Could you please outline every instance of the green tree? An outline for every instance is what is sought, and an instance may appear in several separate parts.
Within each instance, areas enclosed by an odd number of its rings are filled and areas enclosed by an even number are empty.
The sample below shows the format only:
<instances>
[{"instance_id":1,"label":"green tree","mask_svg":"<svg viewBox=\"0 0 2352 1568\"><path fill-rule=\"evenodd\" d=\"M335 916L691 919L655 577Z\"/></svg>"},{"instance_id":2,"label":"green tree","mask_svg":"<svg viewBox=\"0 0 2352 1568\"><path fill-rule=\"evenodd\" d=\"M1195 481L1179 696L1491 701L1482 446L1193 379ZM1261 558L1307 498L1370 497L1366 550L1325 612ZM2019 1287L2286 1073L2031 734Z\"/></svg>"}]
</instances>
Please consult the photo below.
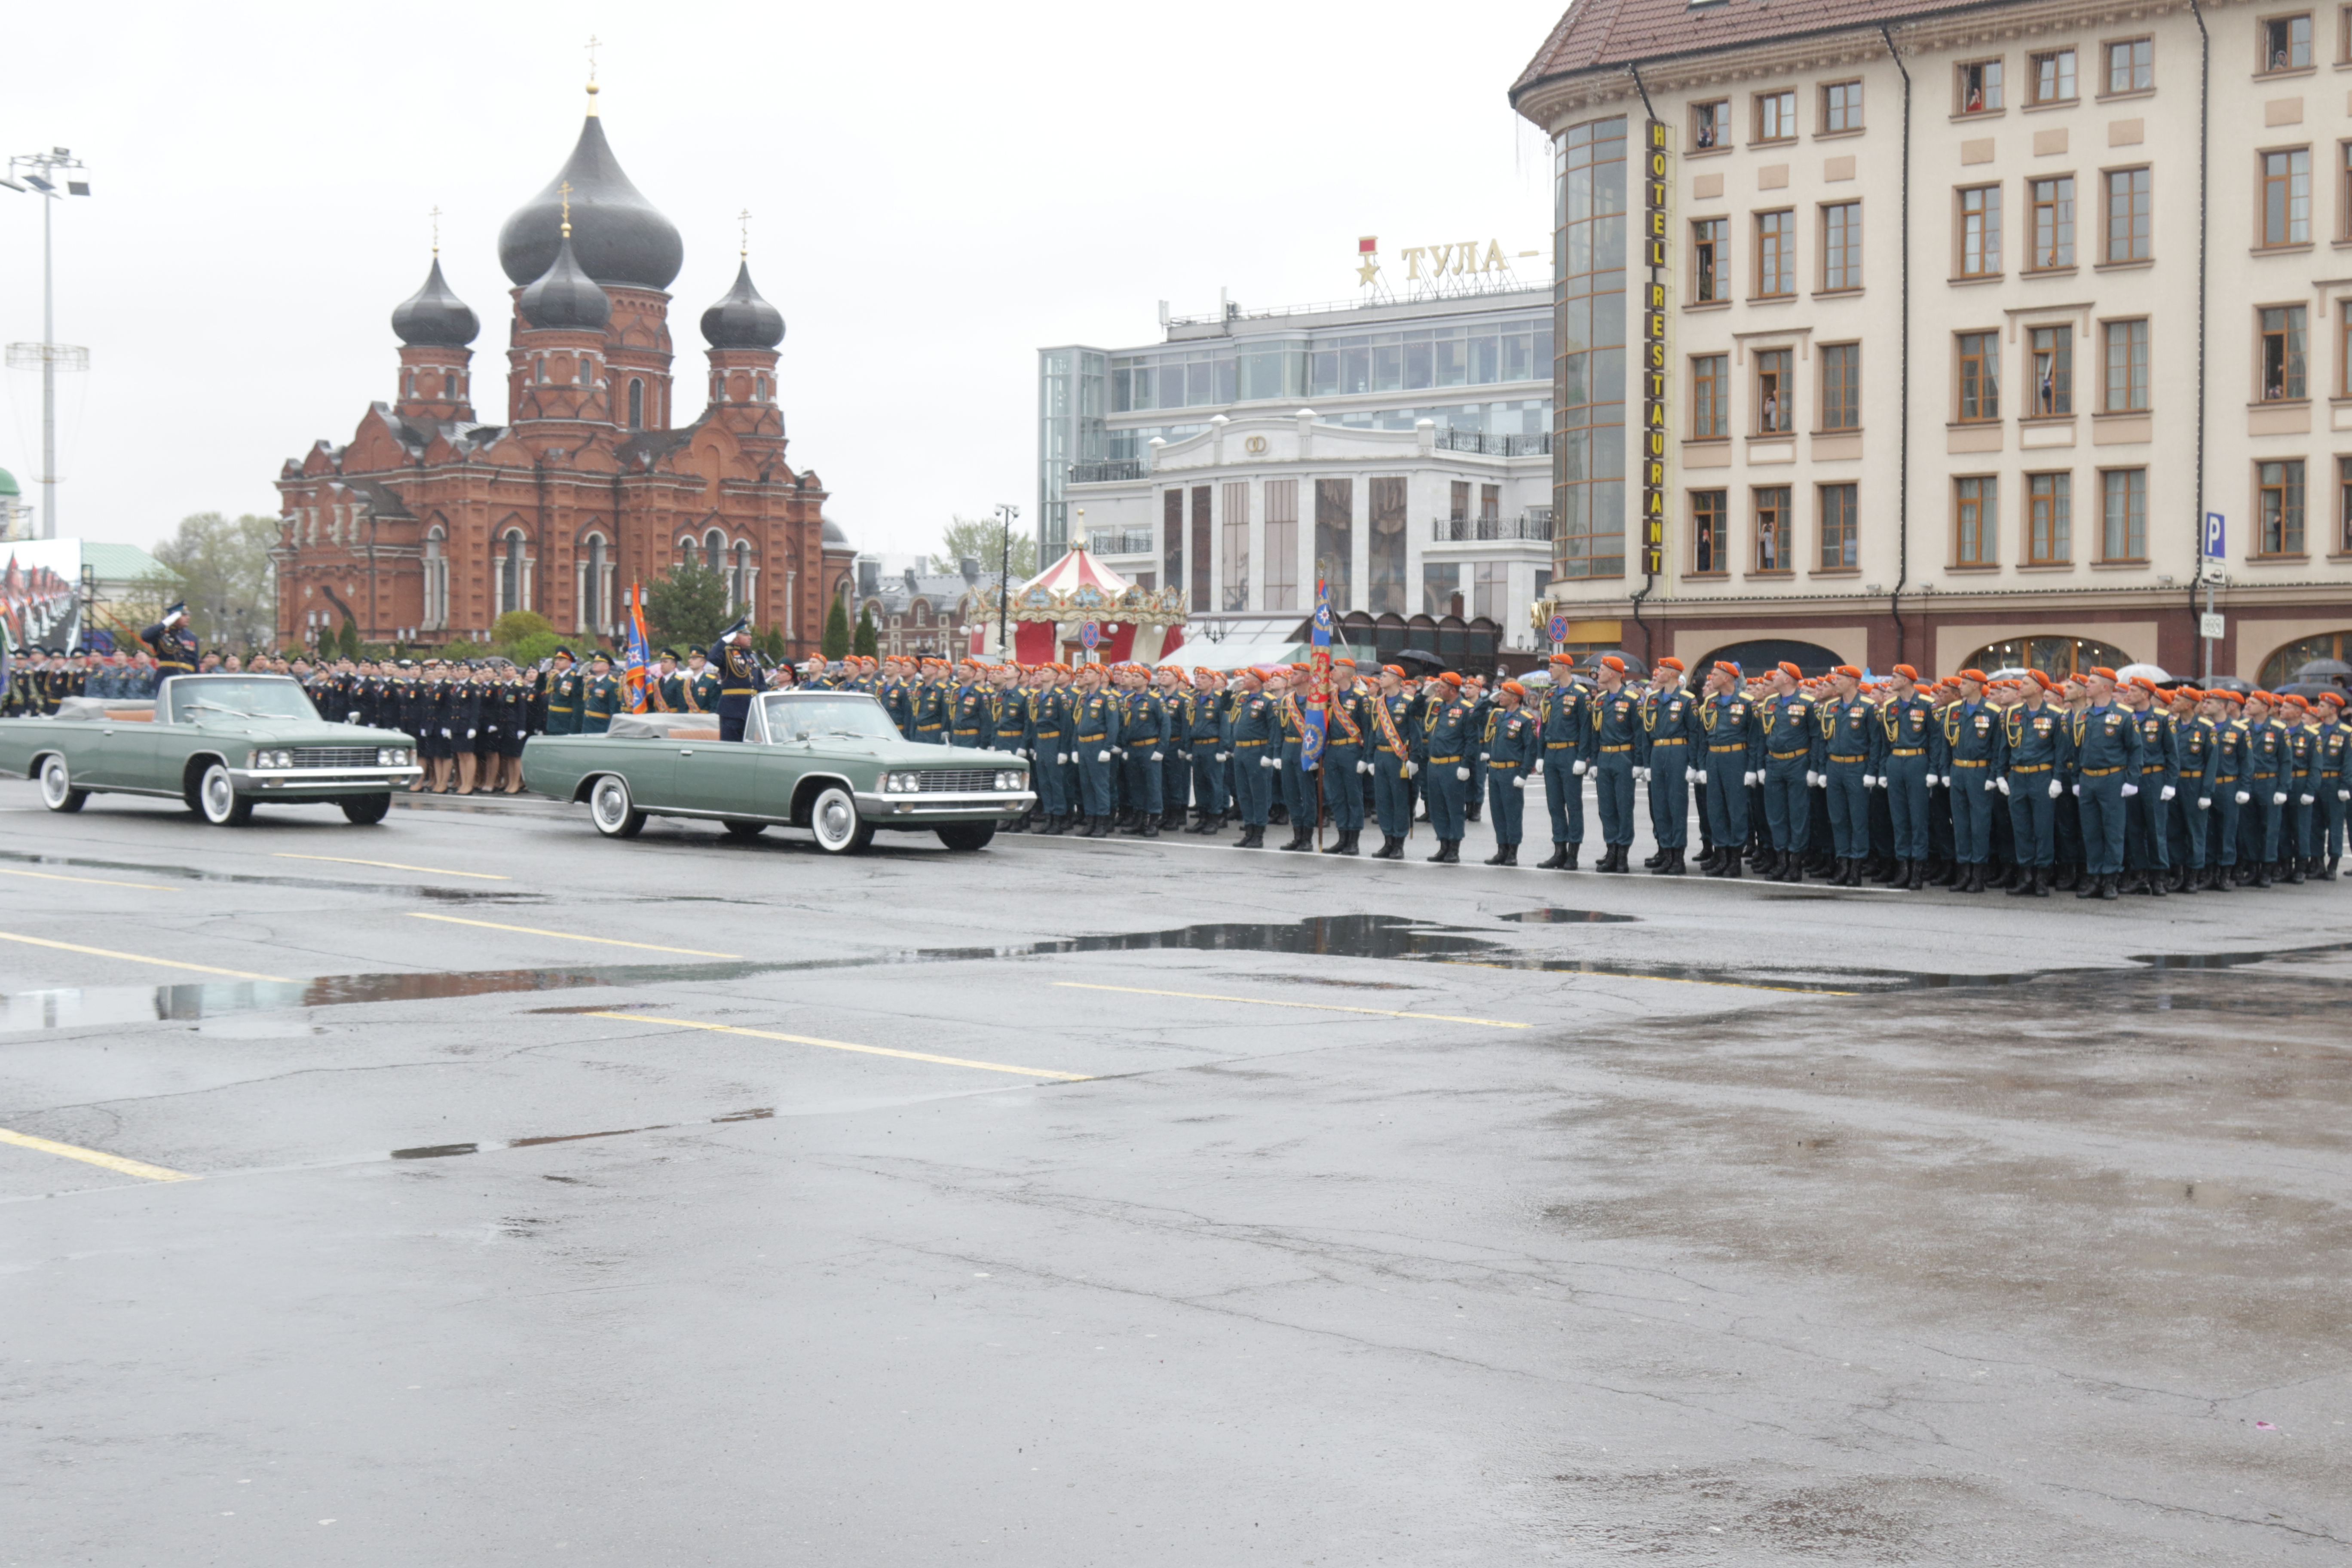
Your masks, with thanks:
<instances>
[{"instance_id":1,"label":"green tree","mask_svg":"<svg viewBox=\"0 0 2352 1568\"><path fill-rule=\"evenodd\" d=\"M856 629L852 651L861 657L874 657L877 651L877 634L870 606L862 609Z\"/></svg>"},{"instance_id":2,"label":"green tree","mask_svg":"<svg viewBox=\"0 0 2352 1568\"><path fill-rule=\"evenodd\" d=\"M781 627L772 624L756 634L754 641L757 647L772 664L780 664L786 659L788 652L787 643Z\"/></svg>"},{"instance_id":3,"label":"green tree","mask_svg":"<svg viewBox=\"0 0 2352 1568\"><path fill-rule=\"evenodd\" d=\"M218 512L201 512L183 519L173 537L157 545L151 553L179 580L193 630L205 647L243 652L263 646L276 624L275 575L268 552L278 542L281 524L277 518L248 514L231 520Z\"/></svg>"},{"instance_id":4,"label":"green tree","mask_svg":"<svg viewBox=\"0 0 2352 1568\"><path fill-rule=\"evenodd\" d=\"M728 609L728 589L725 576L718 571L698 565L678 564L646 589L645 608L656 637L663 642L707 647L732 620Z\"/></svg>"},{"instance_id":5,"label":"green tree","mask_svg":"<svg viewBox=\"0 0 2352 1568\"><path fill-rule=\"evenodd\" d=\"M357 661L361 652L361 641L356 623L347 615L342 620L336 635L334 652L338 658Z\"/></svg>"},{"instance_id":6,"label":"green tree","mask_svg":"<svg viewBox=\"0 0 2352 1568\"><path fill-rule=\"evenodd\" d=\"M822 642L822 652L828 661L839 660L851 651L852 634L843 600L835 596L829 610Z\"/></svg>"},{"instance_id":7,"label":"green tree","mask_svg":"<svg viewBox=\"0 0 2352 1568\"><path fill-rule=\"evenodd\" d=\"M960 574L963 558L974 558L980 562L982 585L995 586L1005 575L1006 531L1002 521L994 518L969 519L956 514L943 532L940 552L932 556L932 570L943 574ZM1034 533L1015 530L1010 541L1010 582L1016 585L1034 575L1038 569L1038 544Z\"/></svg>"},{"instance_id":8,"label":"green tree","mask_svg":"<svg viewBox=\"0 0 2352 1568\"><path fill-rule=\"evenodd\" d=\"M499 645L519 644L526 638L551 635L554 629L551 624L540 613L525 610L505 612L499 616L492 629L492 643Z\"/></svg>"}]
</instances>

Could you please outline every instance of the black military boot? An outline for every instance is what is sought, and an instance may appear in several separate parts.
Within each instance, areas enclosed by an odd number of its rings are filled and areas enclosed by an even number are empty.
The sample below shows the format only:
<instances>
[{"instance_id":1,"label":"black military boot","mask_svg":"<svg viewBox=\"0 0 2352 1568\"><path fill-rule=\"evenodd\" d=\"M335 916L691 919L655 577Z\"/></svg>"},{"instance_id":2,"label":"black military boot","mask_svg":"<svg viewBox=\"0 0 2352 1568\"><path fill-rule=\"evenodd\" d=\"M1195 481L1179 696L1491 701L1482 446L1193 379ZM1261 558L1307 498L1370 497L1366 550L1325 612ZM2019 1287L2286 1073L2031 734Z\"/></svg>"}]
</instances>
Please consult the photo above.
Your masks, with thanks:
<instances>
[{"instance_id":1,"label":"black military boot","mask_svg":"<svg viewBox=\"0 0 2352 1568\"><path fill-rule=\"evenodd\" d=\"M1451 865L1459 864L1461 839L1441 841L1441 863Z\"/></svg>"},{"instance_id":2,"label":"black military boot","mask_svg":"<svg viewBox=\"0 0 2352 1568\"><path fill-rule=\"evenodd\" d=\"M1323 849L1321 854L1351 856L1357 854L1356 833L1342 831L1332 845Z\"/></svg>"},{"instance_id":3,"label":"black military boot","mask_svg":"<svg viewBox=\"0 0 2352 1568\"><path fill-rule=\"evenodd\" d=\"M2160 898L2168 896L2170 891L2168 874L2150 869L2145 876L2143 890L2148 897Z\"/></svg>"},{"instance_id":4,"label":"black military boot","mask_svg":"<svg viewBox=\"0 0 2352 1568\"><path fill-rule=\"evenodd\" d=\"M1667 852L1668 856L1667 861L1657 869L1661 875L1682 876L1687 873L1686 851L1685 847L1676 847Z\"/></svg>"},{"instance_id":5,"label":"black military boot","mask_svg":"<svg viewBox=\"0 0 2352 1568\"><path fill-rule=\"evenodd\" d=\"M1161 836L1163 819L1146 815L1141 817L1137 833L1139 837L1150 838Z\"/></svg>"},{"instance_id":6,"label":"black military boot","mask_svg":"<svg viewBox=\"0 0 2352 1568\"><path fill-rule=\"evenodd\" d=\"M1242 836L1234 847L1248 849L1260 848L1263 845L1263 827L1256 825L1244 825Z\"/></svg>"},{"instance_id":7,"label":"black military boot","mask_svg":"<svg viewBox=\"0 0 2352 1568\"><path fill-rule=\"evenodd\" d=\"M1486 859L1482 864L1494 867L1512 866L1516 864L1516 846L1498 844L1495 853Z\"/></svg>"},{"instance_id":8,"label":"black military boot","mask_svg":"<svg viewBox=\"0 0 2352 1568\"><path fill-rule=\"evenodd\" d=\"M2014 879L2014 884L2006 889L2011 897L2036 896L2040 886L2040 873L2038 868L2023 868L2019 877Z\"/></svg>"},{"instance_id":9,"label":"black military boot","mask_svg":"<svg viewBox=\"0 0 2352 1568\"><path fill-rule=\"evenodd\" d=\"M2302 859L2298 857L2288 856L2284 862L2284 880L2290 885L2299 886L2305 884L2306 879Z\"/></svg>"},{"instance_id":10,"label":"black military boot","mask_svg":"<svg viewBox=\"0 0 2352 1568\"><path fill-rule=\"evenodd\" d=\"M2203 877L2201 871L2194 868L2184 866L2179 868L2179 879L2172 890L2187 895L2193 895L2203 890Z\"/></svg>"},{"instance_id":11,"label":"black military boot","mask_svg":"<svg viewBox=\"0 0 2352 1568\"><path fill-rule=\"evenodd\" d=\"M1538 864L1537 868L1552 869L1563 868L1568 863L1569 847L1565 843L1554 844L1552 852L1549 858Z\"/></svg>"},{"instance_id":12,"label":"black military boot","mask_svg":"<svg viewBox=\"0 0 2352 1568\"><path fill-rule=\"evenodd\" d=\"M1801 884L1804 881L1805 872L1802 857L1794 852L1782 852L1780 857L1780 864L1771 879L1780 883Z\"/></svg>"},{"instance_id":13,"label":"black military boot","mask_svg":"<svg viewBox=\"0 0 2352 1568\"><path fill-rule=\"evenodd\" d=\"M1769 848L1759 848L1750 859L1750 865L1757 874L1769 879L1776 879L1780 868L1776 853Z\"/></svg>"},{"instance_id":14,"label":"black military boot","mask_svg":"<svg viewBox=\"0 0 2352 1568\"><path fill-rule=\"evenodd\" d=\"M1743 868L1740 857L1730 854L1724 858L1715 875L1726 879L1739 879L1743 874Z\"/></svg>"},{"instance_id":15,"label":"black military boot","mask_svg":"<svg viewBox=\"0 0 2352 1568\"><path fill-rule=\"evenodd\" d=\"M2105 900L2114 900L2119 897L2118 876L2115 874L2106 874L2096 879L2099 898Z\"/></svg>"},{"instance_id":16,"label":"black military boot","mask_svg":"<svg viewBox=\"0 0 2352 1568\"><path fill-rule=\"evenodd\" d=\"M1426 858L1426 863L1438 864L1449 863L1448 852L1451 847L1450 842L1440 837L1437 841L1437 847L1435 852Z\"/></svg>"},{"instance_id":17,"label":"black military boot","mask_svg":"<svg viewBox=\"0 0 2352 1568\"><path fill-rule=\"evenodd\" d=\"M2338 880L2338 870L2340 857L2330 856L2326 858L2323 868L2319 874L2319 879L2328 881Z\"/></svg>"},{"instance_id":18,"label":"black military boot","mask_svg":"<svg viewBox=\"0 0 2352 1568\"><path fill-rule=\"evenodd\" d=\"M1654 870L1662 865L1666 858L1667 852L1663 847L1659 847L1644 861L1645 869Z\"/></svg>"},{"instance_id":19,"label":"black military boot","mask_svg":"<svg viewBox=\"0 0 2352 1568\"><path fill-rule=\"evenodd\" d=\"M1565 858L1559 868L1570 871L1577 870L1580 846L1577 844L1570 844L1564 847Z\"/></svg>"},{"instance_id":20,"label":"black military boot","mask_svg":"<svg viewBox=\"0 0 2352 1568\"><path fill-rule=\"evenodd\" d=\"M1628 870L1622 858L1625 851L1625 847L1613 845L1604 846L1603 858L1595 867L1595 871L1605 874L1618 874Z\"/></svg>"}]
</instances>

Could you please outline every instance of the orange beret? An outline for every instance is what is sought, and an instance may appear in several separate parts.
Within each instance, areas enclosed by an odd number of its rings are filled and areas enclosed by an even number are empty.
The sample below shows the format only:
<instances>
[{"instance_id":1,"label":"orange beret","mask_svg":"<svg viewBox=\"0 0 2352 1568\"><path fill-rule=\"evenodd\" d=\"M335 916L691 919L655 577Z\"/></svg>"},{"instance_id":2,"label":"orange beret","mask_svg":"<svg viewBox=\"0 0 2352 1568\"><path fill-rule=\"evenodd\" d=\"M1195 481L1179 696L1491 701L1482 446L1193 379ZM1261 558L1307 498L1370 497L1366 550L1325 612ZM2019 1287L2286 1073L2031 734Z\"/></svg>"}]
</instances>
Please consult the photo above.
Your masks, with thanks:
<instances>
[{"instance_id":1,"label":"orange beret","mask_svg":"<svg viewBox=\"0 0 2352 1568\"><path fill-rule=\"evenodd\" d=\"M2104 679L2112 683L2117 681L2118 678L2115 670L2106 667L2095 667L2084 673L2088 676Z\"/></svg>"},{"instance_id":2,"label":"orange beret","mask_svg":"<svg viewBox=\"0 0 2352 1568\"><path fill-rule=\"evenodd\" d=\"M1498 690L1507 691L1524 698L1527 691L1520 682L1514 679L1507 679L1500 684Z\"/></svg>"},{"instance_id":3,"label":"orange beret","mask_svg":"<svg viewBox=\"0 0 2352 1568\"><path fill-rule=\"evenodd\" d=\"M1858 680L1862 678L1863 672L1861 668L1849 664L1836 666L1832 673Z\"/></svg>"},{"instance_id":4,"label":"orange beret","mask_svg":"<svg viewBox=\"0 0 2352 1568\"><path fill-rule=\"evenodd\" d=\"M1402 667L1394 664L1387 664L1381 667L1381 672L1397 676L1401 679L1406 679L1406 672Z\"/></svg>"},{"instance_id":5,"label":"orange beret","mask_svg":"<svg viewBox=\"0 0 2352 1568\"><path fill-rule=\"evenodd\" d=\"M1603 656L1601 661L1602 667L1622 673L1627 669L1627 665L1622 658L1615 655Z\"/></svg>"},{"instance_id":6,"label":"orange beret","mask_svg":"<svg viewBox=\"0 0 2352 1568\"><path fill-rule=\"evenodd\" d=\"M2319 702L2339 707L2345 706L2347 699L2341 693L2332 689L2320 692L2315 700Z\"/></svg>"},{"instance_id":7,"label":"orange beret","mask_svg":"<svg viewBox=\"0 0 2352 1568\"><path fill-rule=\"evenodd\" d=\"M1800 667L1790 661L1782 661L1776 666L1778 672L1785 674L1793 680L1802 682L1803 674Z\"/></svg>"},{"instance_id":8,"label":"orange beret","mask_svg":"<svg viewBox=\"0 0 2352 1568\"><path fill-rule=\"evenodd\" d=\"M1958 673L1957 679L1966 682L1971 682L1982 685L1988 683L1988 677L1979 669L1970 668L1962 669Z\"/></svg>"},{"instance_id":9,"label":"orange beret","mask_svg":"<svg viewBox=\"0 0 2352 1568\"><path fill-rule=\"evenodd\" d=\"M1893 667L1893 673L1902 677L1906 680L1917 685L1920 679L1919 674L1916 668L1908 664L1898 664Z\"/></svg>"},{"instance_id":10,"label":"orange beret","mask_svg":"<svg viewBox=\"0 0 2352 1568\"><path fill-rule=\"evenodd\" d=\"M1435 679L1458 689L1464 684L1464 678L1458 673L1452 671L1445 671L1439 674Z\"/></svg>"},{"instance_id":11,"label":"orange beret","mask_svg":"<svg viewBox=\"0 0 2352 1568\"><path fill-rule=\"evenodd\" d=\"M1655 667L1659 668L1671 668L1678 671L1685 670L1686 667L1678 658L1670 656L1657 659Z\"/></svg>"},{"instance_id":12,"label":"orange beret","mask_svg":"<svg viewBox=\"0 0 2352 1568\"><path fill-rule=\"evenodd\" d=\"M1562 652L1554 652L1549 658L1549 663L1573 666L1575 662L1574 656Z\"/></svg>"}]
</instances>

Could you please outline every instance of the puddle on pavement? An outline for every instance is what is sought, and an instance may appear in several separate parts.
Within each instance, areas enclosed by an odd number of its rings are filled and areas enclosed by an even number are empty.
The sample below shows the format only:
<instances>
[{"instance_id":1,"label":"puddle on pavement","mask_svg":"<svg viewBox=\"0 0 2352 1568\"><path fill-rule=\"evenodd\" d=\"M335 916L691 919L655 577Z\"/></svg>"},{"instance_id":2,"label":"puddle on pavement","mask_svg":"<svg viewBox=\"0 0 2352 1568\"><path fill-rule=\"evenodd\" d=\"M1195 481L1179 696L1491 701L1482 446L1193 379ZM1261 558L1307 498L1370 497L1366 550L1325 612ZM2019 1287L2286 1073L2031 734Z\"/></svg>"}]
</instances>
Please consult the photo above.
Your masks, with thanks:
<instances>
[{"instance_id":1,"label":"puddle on pavement","mask_svg":"<svg viewBox=\"0 0 2352 1568\"><path fill-rule=\"evenodd\" d=\"M125 862L0 849L0 864L52 868L64 875L68 870L131 872L204 883L277 887L314 891L362 892L419 897L435 901L466 903L539 903L547 901L544 894L526 891L477 890L439 887L423 883L373 881L209 870L184 866Z\"/></svg>"},{"instance_id":2,"label":"puddle on pavement","mask_svg":"<svg viewBox=\"0 0 2352 1568\"><path fill-rule=\"evenodd\" d=\"M422 1146L388 1152L393 1160L424 1160L469 1155L488 1151L524 1149L559 1143L616 1137L675 1129L684 1126L715 1125L772 1119L773 1108L761 1107L686 1123L666 1123L578 1133L542 1135L518 1139Z\"/></svg>"},{"instance_id":3,"label":"puddle on pavement","mask_svg":"<svg viewBox=\"0 0 2352 1568\"><path fill-rule=\"evenodd\" d=\"M308 982L245 982L49 990L0 996L0 1034L158 1022L194 1022L223 1016L338 1005L600 987L724 983L771 974L1110 952L1184 951L1292 954L1456 964L1837 995L2015 986L2062 976L2132 977L2146 970L2219 969L2352 951L2352 942L2218 953L2134 955L2135 969L2080 966L1975 974L1860 967L1773 968L1757 965L1621 961L1568 955L1554 949L1509 946L1479 930L1375 914L1312 917L1291 922L1212 922L1151 931L1092 935L1010 945L916 949L786 962L741 961L688 965L626 965L323 976ZM1592 911L1546 909L1496 918L1522 924L1613 923L1627 918ZM538 1009L543 1012L606 1011L601 1007Z\"/></svg>"},{"instance_id":4,"label":"puddle on pavement","mask_svg":"<svg viewBox=\"0 0 2352 1568\"><path fill-rule=\"evenodd\" d=\"M1606 911L1551 907L1504 914L1495 917L1502 921L1528 924L1637 923L1641 917Z\"/></svg>"}]
</instances>

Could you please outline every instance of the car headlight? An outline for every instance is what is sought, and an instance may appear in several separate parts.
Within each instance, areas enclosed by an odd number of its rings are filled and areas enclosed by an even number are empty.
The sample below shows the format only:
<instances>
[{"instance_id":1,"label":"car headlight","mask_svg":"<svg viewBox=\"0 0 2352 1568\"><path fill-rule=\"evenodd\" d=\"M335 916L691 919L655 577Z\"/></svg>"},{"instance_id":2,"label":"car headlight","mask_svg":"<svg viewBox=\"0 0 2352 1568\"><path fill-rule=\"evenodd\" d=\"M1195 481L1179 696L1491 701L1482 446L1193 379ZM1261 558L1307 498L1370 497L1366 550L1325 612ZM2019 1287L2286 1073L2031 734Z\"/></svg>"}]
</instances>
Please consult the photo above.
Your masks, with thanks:
<instances>
[{"instance_id":1,"label":"car headlight","mask_svg":"<svg viewBox=\"0 0 2352 1568\"><path fill-rule=\"evenodd\" d=\"M1025 775L1018 770L1005 770L995 774L994 787L1000 791L1020 791L1025 787Z\"/></svg>"},{"instance_id":2,"label":"car headlight","mask_svg":"<svg viewBox=\"0 0 2352 1568\"><path fill-rule=\"evenodd\" d=\"M885 775L883 787L886 793L918 793L919 789L919 775L912 773L895 773Z\"/></svg>"},{"instance_id":3,"label":"car headlight","mask_svg":"<svg viewBox=\"0 0 2352 1568\"><path fill-rule=\"evenodd\" d=\"M378 766L395 767L405 765L405 756L404 752L397 748L384 748L378 751Z\"/></svg>"},{"instance_id":4,"label":"car headlight","mask_svg":"<svg viewBox=\"0 0 2352 1568\"><path fill-rule=\"evenodd\" d=\"M273 763L275 767L281 769L290 768L293 764L293 759L290 752L282 750L273 753Z\"/></svg>"}]
</instances>

